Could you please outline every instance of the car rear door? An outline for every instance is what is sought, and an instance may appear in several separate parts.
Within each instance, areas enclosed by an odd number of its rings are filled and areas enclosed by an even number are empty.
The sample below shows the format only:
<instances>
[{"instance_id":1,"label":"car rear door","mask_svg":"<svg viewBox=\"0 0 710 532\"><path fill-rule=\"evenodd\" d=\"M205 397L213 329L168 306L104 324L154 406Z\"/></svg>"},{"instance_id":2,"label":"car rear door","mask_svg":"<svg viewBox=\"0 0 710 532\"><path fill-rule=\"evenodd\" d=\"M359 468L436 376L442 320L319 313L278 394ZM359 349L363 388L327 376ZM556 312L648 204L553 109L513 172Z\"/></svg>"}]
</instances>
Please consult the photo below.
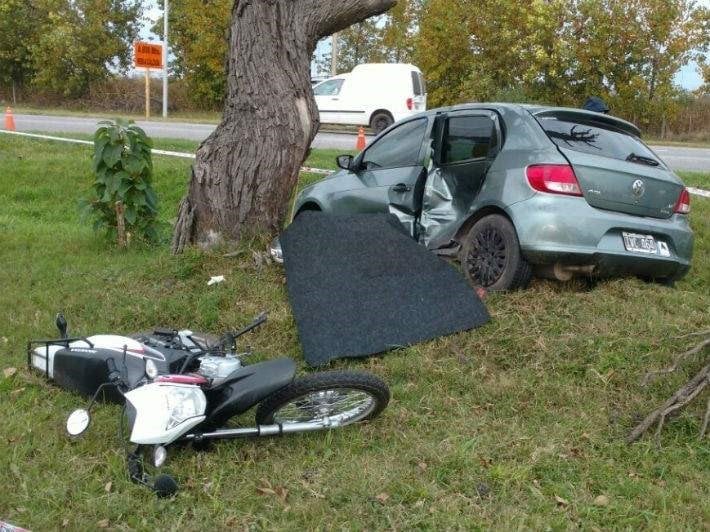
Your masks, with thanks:
<instances>
[{"instance_id":1,"label":"car rear door","mask_svg":"<svg viewBox=\"0 0 710 532\"><path fill-rule=\"evenodd\" d=\"M482 186L490 166L499 152L502 139L498 116L495 112L482 109L455 111L437 117L434 129L435 149L432 168L428 176L423 198L423 203L419 226L420 239L428 245L457 226L469 211Z\"/></svg>"},{"instance_id":2,"label":"car rear door","mask_svg":"<svg viewBox=\"0 0 710 532\"><path fill-rule=\"evenodd\" d=\"M682 183L654 152L632 133L601 119L597 121L585 114L577 117L572 113L567 113L563 116L544 115L536 117L548 136L572 165L586 201L594 207L640 216L660 218L669 218L683 188Z\"/></svg>"}]
</instances>

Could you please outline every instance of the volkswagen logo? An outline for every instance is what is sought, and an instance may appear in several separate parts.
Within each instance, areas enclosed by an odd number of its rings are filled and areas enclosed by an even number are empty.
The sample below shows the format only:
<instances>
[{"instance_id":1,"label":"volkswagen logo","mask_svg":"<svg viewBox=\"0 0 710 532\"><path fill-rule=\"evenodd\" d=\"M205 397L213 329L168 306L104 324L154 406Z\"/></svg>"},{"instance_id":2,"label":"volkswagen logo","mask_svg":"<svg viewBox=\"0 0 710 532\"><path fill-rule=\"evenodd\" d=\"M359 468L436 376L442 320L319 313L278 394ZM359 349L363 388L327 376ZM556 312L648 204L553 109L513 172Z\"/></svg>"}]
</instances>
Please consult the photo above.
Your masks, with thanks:
<instances>
[{"instance_id":1,"label":"volkswagen logo","mask_svg":"<svg viewBox=\"0 0 710 532\"><path fill-rule=\"evenodd\" d=\"M640 179L638 179L633 182L632 187L632 191L635 196L640 197L644 194L645 190L645 186L644 182Z\"/></svg>"}]
</instances>

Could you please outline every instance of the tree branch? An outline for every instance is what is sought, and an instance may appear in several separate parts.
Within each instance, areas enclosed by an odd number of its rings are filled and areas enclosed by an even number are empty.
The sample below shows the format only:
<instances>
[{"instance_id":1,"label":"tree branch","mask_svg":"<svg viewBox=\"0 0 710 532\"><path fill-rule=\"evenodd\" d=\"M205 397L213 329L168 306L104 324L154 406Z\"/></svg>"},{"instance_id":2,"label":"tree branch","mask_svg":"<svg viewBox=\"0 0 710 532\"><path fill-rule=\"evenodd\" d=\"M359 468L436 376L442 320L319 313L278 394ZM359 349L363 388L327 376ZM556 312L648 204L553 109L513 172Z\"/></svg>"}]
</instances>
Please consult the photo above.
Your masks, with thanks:
<instances>
[{"instance_id":1,"label":"tree branch","mask_svg":"<svg viewBox=\"0 0 710 532\"><path fill-rule=\"evenodd\" d=\"M651 379L658 375L672 373L676 371L680 363L684 361L687 358L702 351L706 346L710 345L710 336L699 343L699 344L677 356L673 364L667 368L647 373L642 382L642 386L646 386ZM690 336L689 334L684 336Z\"/></svg>"},{"instance_id":2,"label":"tree branch","mask_svg":"<svg viewBox=\"0 0 710 532\"><path fill-rule=\"evenodd\" d=\"M309 14L307 22L318 39L331 35L365 19L384 13L396 4L396 0L303 0L304 11Z\"/></svg>"},{"instance_id":3,"label":"tree branch","mask_svg":"<svg viewBox=\"0 0 710 532\"><path fill-rule=\"evenodd\" d=\"M710 382L710 364L708 364L692 379L685 385L681 388L669 399L658 408L652 412L640 423L636 426L626 439L627 443L632 443L639 439L645 432L657 422L661 425L664 422L665 416L675 410L678 405L683 406L699 394L702 389Z\"/></svg>"}]
</instances>

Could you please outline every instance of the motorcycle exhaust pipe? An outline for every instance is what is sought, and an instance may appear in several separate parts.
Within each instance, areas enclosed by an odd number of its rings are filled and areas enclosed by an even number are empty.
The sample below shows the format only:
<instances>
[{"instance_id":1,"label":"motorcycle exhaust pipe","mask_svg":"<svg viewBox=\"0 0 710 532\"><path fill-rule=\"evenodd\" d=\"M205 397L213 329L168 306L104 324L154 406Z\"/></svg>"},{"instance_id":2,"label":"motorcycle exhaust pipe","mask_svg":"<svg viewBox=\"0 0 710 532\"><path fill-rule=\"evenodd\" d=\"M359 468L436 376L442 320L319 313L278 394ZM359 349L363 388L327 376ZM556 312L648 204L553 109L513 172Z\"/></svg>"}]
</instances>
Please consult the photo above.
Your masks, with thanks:
<instances>
[{"instance_id":1,"label":"motorcycle exhaust pipe","mask_svg":"<svg viewBox=\"0 0 710 532\"><path fill-rule=\"evenodd\" d=\"M259 425L255 427L227 429L218 429L212 432L200 433L186 435L183 439L197 442L212 439L228 439L243 438L265 436L274 436L292 433L298 433L322 430L330 428L336 428L341 424L328 420L313 422L305 422L267 425Z\"/></svg>"}]
</instances>

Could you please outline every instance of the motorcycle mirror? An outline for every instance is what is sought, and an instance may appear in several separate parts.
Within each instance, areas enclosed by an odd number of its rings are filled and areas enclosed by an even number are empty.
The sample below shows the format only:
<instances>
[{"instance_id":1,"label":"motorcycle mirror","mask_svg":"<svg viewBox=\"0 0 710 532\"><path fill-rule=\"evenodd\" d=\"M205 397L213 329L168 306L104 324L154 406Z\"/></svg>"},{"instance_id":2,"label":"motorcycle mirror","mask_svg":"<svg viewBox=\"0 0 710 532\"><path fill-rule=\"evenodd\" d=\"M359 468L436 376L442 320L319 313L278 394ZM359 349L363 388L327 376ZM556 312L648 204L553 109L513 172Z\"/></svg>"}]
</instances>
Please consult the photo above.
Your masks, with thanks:
<instances>
[{"instance_id":1,"label":"motorcycle mirror","mask_svg":"<svg viewBox=\"0 0 710 532\"><path fill-rule=\"evenodd\" d=\"M66 429L69 435L73 436L77 436L86 431L90 423L91 418L88 410L84 409L77 409L71 413L67 419L66 425Z\"/></svg>"},{"instance_id":2,"label":"motorcycle mirror","mask_svg":"<svg viewBox=\"0 0 710 532\"><path fill-rule=\"evenodd\" d=\"M55 322L60 334L61 339L67 339L67 329L68 325L63 313L59 312L56 316L56 322Z\"/></svg>"}]
</instances>

